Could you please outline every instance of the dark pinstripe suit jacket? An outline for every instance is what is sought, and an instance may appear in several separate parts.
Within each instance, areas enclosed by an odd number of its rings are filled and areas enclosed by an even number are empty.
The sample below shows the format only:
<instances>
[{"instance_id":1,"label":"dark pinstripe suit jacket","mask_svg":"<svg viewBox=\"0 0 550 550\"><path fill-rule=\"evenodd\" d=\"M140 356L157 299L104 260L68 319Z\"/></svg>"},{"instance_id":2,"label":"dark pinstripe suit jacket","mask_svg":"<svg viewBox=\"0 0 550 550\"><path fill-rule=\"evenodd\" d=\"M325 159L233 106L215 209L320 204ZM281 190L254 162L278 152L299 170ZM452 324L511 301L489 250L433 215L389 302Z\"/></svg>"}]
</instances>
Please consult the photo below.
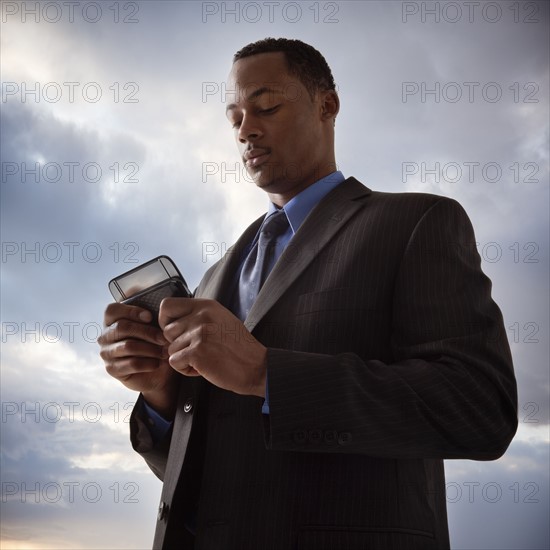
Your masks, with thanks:
<instances>
[{"instance_id":1,"label":"dark pinstripe suit jacket","mask_svg":"<svg viewBox=\"0 0 550 550\"><path fill-rule=\"evenodd\" d=\"M265 283L245 323L254 336L268 347L269 416L261 414L262 399L223 391L200 379L181 378L180 402L171 437L154 448L138 405L132 418L132 444L164 482L154 547L167 549L252 550L440 549L449 547L443 464L444 458L496 459L505 451L517 427L516 387L501 314L490 295L491 283L481 271L472 226L460 205L451 199L425 194L394 194L373 192L351 177L326 196L304 222ZM207 272L195 295L227 303L242 251L255 235L261 219L250 225L233 249ZM191 538L183 523L198 509L197 540ZM229 339L247 337L230 327L220 327Z\"/></svg>"}]
</instances>

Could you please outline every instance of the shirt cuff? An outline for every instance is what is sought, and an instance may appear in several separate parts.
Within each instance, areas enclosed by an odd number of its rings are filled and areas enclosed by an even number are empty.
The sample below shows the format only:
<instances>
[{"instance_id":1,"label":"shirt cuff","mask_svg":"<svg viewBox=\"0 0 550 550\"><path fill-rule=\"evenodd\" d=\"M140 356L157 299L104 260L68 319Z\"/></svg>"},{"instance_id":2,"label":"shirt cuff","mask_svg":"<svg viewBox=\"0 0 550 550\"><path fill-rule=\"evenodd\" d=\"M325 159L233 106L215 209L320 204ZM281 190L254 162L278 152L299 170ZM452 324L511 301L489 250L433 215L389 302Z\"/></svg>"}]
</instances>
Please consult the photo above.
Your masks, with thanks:
<instances>
[{"instance_id":1,"label":"shirt cuff","mask_svg":"<svg viewBox=\"0 0 550 550\"><path fill-rule=\"evenodd\" d=\"M144 400L142 400L144 411L147 417L147 424L153 440L153 443L156 444L163 439L170 429L173 422L167 420L160 415L152 408Z\"/></svg>"}]
</instances>

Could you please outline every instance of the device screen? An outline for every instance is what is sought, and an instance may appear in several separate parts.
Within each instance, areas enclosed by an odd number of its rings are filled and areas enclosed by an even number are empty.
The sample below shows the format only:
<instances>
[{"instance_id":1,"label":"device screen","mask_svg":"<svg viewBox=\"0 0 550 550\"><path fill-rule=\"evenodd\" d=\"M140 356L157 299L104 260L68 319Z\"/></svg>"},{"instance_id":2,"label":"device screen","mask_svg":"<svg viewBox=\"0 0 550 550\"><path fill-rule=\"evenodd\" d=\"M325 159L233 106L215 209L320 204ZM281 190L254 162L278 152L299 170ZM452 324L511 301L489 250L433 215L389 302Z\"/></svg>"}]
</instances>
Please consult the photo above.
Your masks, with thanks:
<instances>
[{"instance_id":1,"label":"device screen","mask_svg":"<svg viewBox=\"0 0 550 550\"><path fill-rule=\"evenodd\" d=\"M170 275L163 266L161 262L157 261L143 267L137 271L134 271L124 275L117 279L117 282L121 290L127 298L129 297L167 279Z\"/></svg>"},{"instance_id":2,"label":"device screen","mask_svg":"<svg viewBox=\"0 0 550 550\"><path fill-rule=\"evenodd\" d=\"M185 291L184 295L191 295L180 272L170 258L166 256L160 256L113 279L109 283L109 288L115 300L119 302L126 300L151 289L157 290L157 285L165 283L171 284L175 281L178 281Z\"/></svg>"}]
</instances>

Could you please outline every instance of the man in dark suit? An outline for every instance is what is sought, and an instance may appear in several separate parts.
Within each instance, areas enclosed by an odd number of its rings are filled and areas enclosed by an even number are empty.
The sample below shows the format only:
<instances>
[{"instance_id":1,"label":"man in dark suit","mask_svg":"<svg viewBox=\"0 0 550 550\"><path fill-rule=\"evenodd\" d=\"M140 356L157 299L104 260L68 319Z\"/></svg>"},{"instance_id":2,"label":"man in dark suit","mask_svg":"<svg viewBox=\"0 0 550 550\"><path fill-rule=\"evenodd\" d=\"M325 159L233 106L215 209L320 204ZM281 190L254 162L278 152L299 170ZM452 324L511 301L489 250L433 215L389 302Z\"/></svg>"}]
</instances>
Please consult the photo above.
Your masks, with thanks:
<instances>
[{"instance_id":1,"label":"man in dark suit","mask_svg":"<svg viewBox=\"0 0 550 550\"><path fill-rule=\"evenodd\" d=\"M227 114L248 172L271 199L269 213L252 224L225 257L207 272L192 299L172 298L162 301L158 329L148 324L152 315L135 307L111 303L106 311L101 353L110 374L141 393L131 419L132 443L163 483L154 548L245 550L441 549L449 547L443 464L444 458L496 459L504 453L517 427L516 385L501 314L490 295L491 283L481 270L471 223L458 202L434 195L377 193L335 170L334 127L339 103L330 69L318 51L299 41L267 39L248 46L236 54L229 80Z\"/></svg>"}]
</instances>

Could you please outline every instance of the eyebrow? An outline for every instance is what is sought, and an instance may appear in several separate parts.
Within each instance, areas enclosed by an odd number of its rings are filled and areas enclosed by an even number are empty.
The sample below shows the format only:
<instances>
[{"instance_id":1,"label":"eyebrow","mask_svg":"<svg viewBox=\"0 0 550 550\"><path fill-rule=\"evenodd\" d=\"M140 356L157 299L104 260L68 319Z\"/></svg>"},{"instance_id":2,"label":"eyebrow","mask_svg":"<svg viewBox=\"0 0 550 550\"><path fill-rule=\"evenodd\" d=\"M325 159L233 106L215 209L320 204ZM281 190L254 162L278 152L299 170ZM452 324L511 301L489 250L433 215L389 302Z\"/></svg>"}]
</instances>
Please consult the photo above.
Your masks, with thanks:
<instances>
[{"instance_id":1,"label":"eyebrow","mask_svg":"<svg viewBox=\"0 0 550 550\"><path fill-rule=\"evenodd\" d=\"M264 94L269 92L274 93L279 93L279 91L269 87L265 86L256 90L249 95L246 99L248 101L252 101L256 99L260 96ZM237 108L237 104L233 103L226 106L226 112L233 109Z\"/></svg>"}]
</instances>

